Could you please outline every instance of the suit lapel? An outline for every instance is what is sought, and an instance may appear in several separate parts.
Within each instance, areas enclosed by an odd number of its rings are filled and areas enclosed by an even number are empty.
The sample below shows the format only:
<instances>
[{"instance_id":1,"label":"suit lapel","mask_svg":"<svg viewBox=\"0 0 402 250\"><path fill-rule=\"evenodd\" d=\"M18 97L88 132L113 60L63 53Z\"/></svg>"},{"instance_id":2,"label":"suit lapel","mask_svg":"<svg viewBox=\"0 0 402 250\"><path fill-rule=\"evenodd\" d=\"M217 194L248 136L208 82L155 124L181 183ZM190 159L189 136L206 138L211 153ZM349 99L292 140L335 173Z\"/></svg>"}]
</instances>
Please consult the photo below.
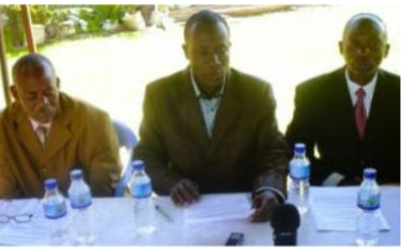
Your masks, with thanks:
<instances>
[{"instance_id":1,"label":"suit lapel","mask_svg":"<svg viewBox=\"0 0 402 250\"><path fill-rule=\"evenodd\" d=\"M70 132L66 126L65 122L64 124L60 119L55 119L52 124L48 138L48 141L44 148L45 150L45 161L48 161L52 156L58 152L69 139L71 135Z\"/></svg>"},{"instance_id":2,"label":"suit lapel","mask_svg":"<svg viewBox=\"0 0 402 250\"><path fill-rule=\"evenodd\" d=\"M334 112L339 112L336 117L342 118L340 122L344 124L340 125L345 128L344 132L351 131L350 137L351 136L357 140L360 140L355 120L354 108L352 102L347 84L347 81L345 75L345 67L335 72L336 76L334 78L333 86L335 91L332 91L334 100ZM350 127L352 129L346 129Z\"/></svg>"},{"instance_id":3,"label":"suit lapel","mask_svg":"<svg viewBox=\"0 0 402 250\"><path fill-rule=\"evenodd\" d=\"M26 148L34 155L36 155L46 161L50 159L65 144L71 136L68 126L72 118L72 113L73 108L69 109L65 109L64 101L65 97L61 94L60 103L60 109L58 113L52 123L50 131L48 136L48 140L47 144L43 147L38 138L32 127L31 123L29 119L21 109L21 107L17 107L16 115L16 119L18 124L17 136L19 141Z\"/></svg>"},{"instance_id":4,"label":"suit lapel","mask_svg":"<svg viewBox=\"0 0 402 250\"><path fill-rule=\"evenodd\" d=\"M46 161L47 161L58 152L71 137L71 133L68 127L70 123L73 118L75 107L67 97L66 95L61 93L60 96L60 106L58 112L55 117L52 123L50 131L48 137L48 141L44 148L45 152L44 156Z\"/></svg>"},{"instance_id":5,"label":"suit lapel","mask_svg":"<svg viewBox=\"0 0 402 250\"><path fill-rule=\"evenodd\" d=\"M17 132L17 136L20 143L34 155L39 155L41 151L42 153L43 148L32 127L31 123L29 119L25 114L21 107L18 106L16 111L15 112L16 114L18 127Z\"/></svg>"},{"instance_id":6,"label":"suit lapel","mask_svg":"<svg viewBox=\"0 0 402 250\"><path fill-rule=\"evenodd\" d=\"M205 150L207 149L209 140L208 137L205 124L200 105L194 91L191 81L189 70L187 69L182 73L178 86L177 97L177 101L179 112L179 120L184 123L183 129L189 130L189 135L193 136L195 141L200 143Z\"/></svg>"},{"instance_id":7,"label":"suit lapel","mask_svg":"<svg viewBox=\"0 0 402 250\"><path fill-rule=\"evenodd\" d=\"M374 90L373 98L372 99L371 106L367 122L365 134L365 141L371 136L373 135L374 131L378 131L378 129L374 128L377 126L378 122L384 122L377 118L382 117L384 110L387 110L386 104L387 103L380 100L386 100L387 98L387 90L383 72L380 69L378 72L378 76L376 86Z\"/></svg>"},{"instance_id":8,"label":"suit lapel","mask_svg":"<svg viewBox=\"0 0 402 250\"><path fill-rule=\"evenodd\" d=\"M241 101L238 95L238 90L236 84L236 76L229 72L226 85L223 94L220 105L216 114L214 127L210 147L211 152L214 152L230 128L235 122L238 115L240 111L241 105Z\"/></svg>"}]
</instances>

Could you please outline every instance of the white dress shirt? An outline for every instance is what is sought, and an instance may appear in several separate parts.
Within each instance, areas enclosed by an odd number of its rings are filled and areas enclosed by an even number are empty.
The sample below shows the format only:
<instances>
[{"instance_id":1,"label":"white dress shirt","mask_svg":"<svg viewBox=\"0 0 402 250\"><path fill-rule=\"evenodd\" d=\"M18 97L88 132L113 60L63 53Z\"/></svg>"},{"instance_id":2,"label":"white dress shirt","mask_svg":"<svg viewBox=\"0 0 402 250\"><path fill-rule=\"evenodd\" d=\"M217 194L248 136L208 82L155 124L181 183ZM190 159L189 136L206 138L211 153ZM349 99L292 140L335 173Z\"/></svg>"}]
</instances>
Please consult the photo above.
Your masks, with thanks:
<instances>
[{"instance_id":1,"label":"white dress shirt","mask_svg":"<svg viewBox=\"0 0 402 250\"><path fill-rule=\"evenodd\" d=\"M30 118L30 121L33 129L38 138L42 145L46 144L45 143L45 137L38 129L39 127L43 127L47 129L47 133L49 133L51 126L52 123L51 122L47 123L40 123L36 121L35 120Z\"/></svg>"},{"instance_id":2,"label":"white dress shirt","mask_svg":"<svg viewBox=\"0 0 402 250\"><path fill-rule=\"evenodd\" d=\"M207 133L210 140L212 137L213 130L215 123L215 119L217 111L220 105L222 95L223 95L224 90L226 82L226 78L225 77L224 82L219 91L211 98L206 98L204 94L200 91L193 75L193 73L191 69L190 71L191 81L197 98L201 107L202 113L205 122Z\"/></svg>"},{"instance_id":3,"label":"white dress shirt","mask_svg":"<svg viewBox=\"0 0 402 250\"><path fill-rule=\"evenodd\" d=\"M367 118L368 118L374 93L377 82L378 73L375 74L375 75L369 83L364 86L362 86L356 83L351 80L347 70L345 70L345 75L349 92L352 102L353 106L355 106L357 101L357 97L356 92L358 89L363 88L365 92L364 103L364 105L366 113Z\"/></svg>"}]
</instances>

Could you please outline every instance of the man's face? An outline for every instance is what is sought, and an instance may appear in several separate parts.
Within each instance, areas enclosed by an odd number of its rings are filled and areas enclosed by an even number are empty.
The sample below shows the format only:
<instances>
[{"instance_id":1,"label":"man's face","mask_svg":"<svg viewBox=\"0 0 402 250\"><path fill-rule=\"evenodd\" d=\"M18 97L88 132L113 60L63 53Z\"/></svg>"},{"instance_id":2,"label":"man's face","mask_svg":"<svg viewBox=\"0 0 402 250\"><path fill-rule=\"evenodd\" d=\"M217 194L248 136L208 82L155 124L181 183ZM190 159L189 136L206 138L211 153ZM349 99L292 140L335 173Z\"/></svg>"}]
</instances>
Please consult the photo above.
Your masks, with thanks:
<instances>
[{"instance_id":1,"label":"man's face","mask_svg":"<svg viewBox=\"0 0 402 250\"><path fill-rule=\"evenodd\" d=\"M219 21L216 25L200 25L196 23L191 27L190 26L188 41L183 47L197 82L202 91L207 94L212 94L218 90L223 83L227 72L229 68L229 51L230 47L229 32L225 25Z\"/></svg>"},{"instance_id":2,"label":"man's face","mask_svg":"<svg viewBox=\"0 0 402 250\"><path fill-rule=\"evenodd\" d=\"M23 69L16 78L16 82L11 88L14 97L22 106L29 117L40 123L47 123L52 121L57 111L59 104L59 84L58 79L54 74L48 65L44 64L40 66L34 66Z\"/></svg>"},{"instance_id":3,"label":"man's face","mask_svg":"<svg viewBox=\"0 0 402 250\"><path fill-rule=\"evenodd\" d=\"M383 30L372 22L366 20L364 21L357 21L353 23L348 27L346 29L343 40L340 44L340 50L344 57L349 73L356 76L373 76L377 71L382 61L388 55L389 46L386 41L385 35Z\"/></svg>"}]
</instances>

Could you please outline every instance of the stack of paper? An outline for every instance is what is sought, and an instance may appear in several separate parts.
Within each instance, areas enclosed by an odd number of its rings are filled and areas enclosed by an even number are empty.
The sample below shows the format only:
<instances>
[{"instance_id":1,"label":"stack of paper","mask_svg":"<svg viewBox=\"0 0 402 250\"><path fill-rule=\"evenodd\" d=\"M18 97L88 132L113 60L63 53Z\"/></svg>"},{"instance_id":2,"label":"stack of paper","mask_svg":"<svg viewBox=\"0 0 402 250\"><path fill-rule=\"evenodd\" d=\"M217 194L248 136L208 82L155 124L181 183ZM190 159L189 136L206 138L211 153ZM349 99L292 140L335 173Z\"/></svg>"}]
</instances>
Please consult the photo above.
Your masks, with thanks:
<instances>
[{"instance_id":1,"label":"stack of paper","mask_svg":"<svg viewBox=\"0 0 402 250\"><path fill-rule=\"evenodd\" d=\"M248 216L252 213L251 206L246 194L228 194L224 196L220 195L203 195L198 203L194 204L185 209L184 215L185 223L193 223L214 222L218 221L239 220L246 220Z\"/></svg>"},{"instance_id":2,"label":"stack of paper","mask_svg":"<svg viewBox=\"0 0 402 250\"><path fill-rule=\"evenodd\" d=\"M336 187L338 188L330 189L326 188L324 193L318 189L314 190L310 202L310 206L314 222L318 231L356 231L357 205L357 188L344 188ZM379 216L380 230L386 231L389 230L389 226L382 213Z\"/></svg>"},{"instance_id":3,"label":"stack of paper","mask_svg":"<svg viewBox=\"0 0 402 250\"><path fill-rule=\"evenodd\" d=\"M8 223L3 224L0 229L0 244L7 245L49 245L49 236L42 210L40 206L39 200L35 199L31 199L29 200L0 200L0 208L1 214L12 216L19 214L28 213L33 214L31 221L26 223L18 223L11 219Z\"/></svg>"}]
</instances>

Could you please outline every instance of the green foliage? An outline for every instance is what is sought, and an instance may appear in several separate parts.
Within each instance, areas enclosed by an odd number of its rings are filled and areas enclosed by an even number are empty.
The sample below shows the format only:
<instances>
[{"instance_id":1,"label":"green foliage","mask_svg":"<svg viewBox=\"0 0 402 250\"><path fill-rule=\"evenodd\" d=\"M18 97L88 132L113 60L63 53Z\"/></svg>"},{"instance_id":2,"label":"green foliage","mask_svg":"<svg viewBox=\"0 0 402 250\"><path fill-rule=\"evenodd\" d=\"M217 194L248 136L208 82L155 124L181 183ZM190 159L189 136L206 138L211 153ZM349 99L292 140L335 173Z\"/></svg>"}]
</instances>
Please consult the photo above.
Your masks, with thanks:
<instances>
[{"instance_id":1,"label":"green foliage","mask_svg":"<svg viewBox=\"0 0 402 250\"><path fill-rule=\"evenodd\" d=\"M106 20L110 20L112 22L120 22L125 12L132 12L136 10L136 5L94 5L92 9L94 11L90 12L84 9L80 12L79 17L88 22L88 32L98 32L102 31L102 25Z\"/></svg>"},{"instance_id":2,"label":"green foliage","mask_svg":"<svg viewBox=\"0 0 402 250\"><path fill-rule=\"evenodd\" d=\"M30 11L31 15L32 23L37 24L47 24L49 20L52 15L52 10L47 6L49 5L30 5Z\"/></svg>"},{"instance_id":3,"label":"green foliage","mask_svg":"<svg viewBox=\"0 0 402 250\"><path fill-rule=\"evenodd\" d=\"M120 23L122 18L126 12L133 13L139 9L139 5L51 5L38 4L34 5L29 5L31 15L32 23L46 25L47 39L61 38L55 35L60 28L61 23L68 20L71 15L79 18L87 22L87 27L85 31L77 22L75 29L78 34L88 33L93 34L99 34L103 33L102 24L108 20L113 23L117 22ZM19 52L25 49L25 41L21 13L21 5L12 4L14 5L0 5L0 7L5 17L4 27L7 50L9 53L14 54Z\"/></svg>"},{"instance_id":4,"label":"green foliage","mask_svg":"<svg viewBox=\"0 0 402 250\"><path fill-rule=\"evenodd\" d=\"M4 5L1 6L4 17L5 22L3 22L4 26L4 30L6 46L7 50L12 52L21 48L24 44L24 37L22 23L22 18L20 13L21 11L20 5Z\"/></svg>"}]
</instances>

